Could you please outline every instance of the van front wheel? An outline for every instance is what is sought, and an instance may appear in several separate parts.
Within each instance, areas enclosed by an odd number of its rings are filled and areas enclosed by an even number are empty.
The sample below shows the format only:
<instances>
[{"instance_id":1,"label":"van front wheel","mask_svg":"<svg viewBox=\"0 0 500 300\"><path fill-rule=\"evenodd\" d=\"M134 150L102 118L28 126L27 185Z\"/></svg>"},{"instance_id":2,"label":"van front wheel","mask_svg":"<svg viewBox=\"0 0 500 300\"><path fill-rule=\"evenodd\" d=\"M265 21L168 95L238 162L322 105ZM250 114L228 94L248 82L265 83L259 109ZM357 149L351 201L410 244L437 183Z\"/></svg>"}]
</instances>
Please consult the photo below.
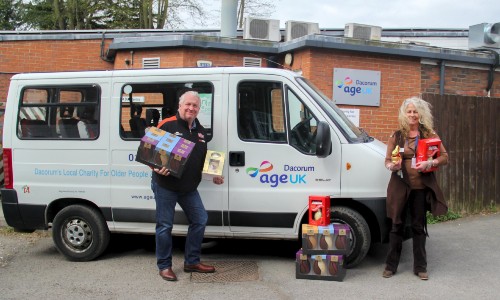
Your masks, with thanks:
<instances>
[{"instance_id":1,"label":"van front wheel","mask_svg":"<svg viewBox=\"0 0 500 300\"><path fill-rule=\"evenodd\" d=\"M330 217L331 223L338 224L347 224L350 228L350 234L349 238L351 247L345 259L345 267L350 268L354 267L362 261L368 252L371 244L371 234L367 223L363 217L358 212L346 207L339 206L337 207L332 207Z\"/></svg>"},{"instance_id":2,"label":"van front wheel","mask_svg":"<svg viewBox=\"0 0 500 300\"><path fill-rule=\"evenodd\" d=\"M110 237L109 230L103 217L97 210L83 205L71 205L61 210L54 219L53 224L53 240L57 248L68 260L75 261L89 261L94 259L104 252L108 245Z\"/></svg>"}]
</instances>

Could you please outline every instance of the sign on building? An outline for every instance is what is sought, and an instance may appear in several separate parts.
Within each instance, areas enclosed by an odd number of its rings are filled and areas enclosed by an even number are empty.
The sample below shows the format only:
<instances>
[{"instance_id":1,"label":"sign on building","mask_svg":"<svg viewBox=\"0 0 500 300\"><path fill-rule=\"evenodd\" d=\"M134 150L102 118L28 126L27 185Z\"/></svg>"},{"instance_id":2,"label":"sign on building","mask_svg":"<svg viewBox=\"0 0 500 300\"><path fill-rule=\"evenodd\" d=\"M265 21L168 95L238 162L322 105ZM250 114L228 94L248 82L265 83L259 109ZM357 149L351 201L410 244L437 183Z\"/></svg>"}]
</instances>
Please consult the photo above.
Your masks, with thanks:
<instances>
[{"instance_id":1,"label":"sign on building","mask_svg":"<svg viewBox=\"0 0 500 300\"><path fill-rule=\"evenodd\" d=\"M338 68L334 68L333 85L333 100L338 104L370 106L380 106L380 85L381 71L376 71L362 70Z\"/></svg>"}]
</instances>

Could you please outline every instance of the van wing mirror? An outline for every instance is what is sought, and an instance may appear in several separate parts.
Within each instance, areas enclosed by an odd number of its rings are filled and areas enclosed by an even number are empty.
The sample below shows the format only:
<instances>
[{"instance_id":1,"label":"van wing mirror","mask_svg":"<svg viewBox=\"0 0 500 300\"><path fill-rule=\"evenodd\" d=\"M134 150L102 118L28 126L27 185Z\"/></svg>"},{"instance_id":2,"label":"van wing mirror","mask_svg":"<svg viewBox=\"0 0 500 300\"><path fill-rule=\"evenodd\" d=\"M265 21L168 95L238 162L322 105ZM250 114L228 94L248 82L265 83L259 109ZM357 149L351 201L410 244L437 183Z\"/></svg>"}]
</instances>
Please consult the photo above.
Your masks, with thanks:
<instances>
[{"instance_id":1,"label":"van wing mirror","mask_svg":"<svg viewBox=\"0 0 500 300\"><path fill-rule=\"evenodd\" d=\"M326 157L331 154L332 149L331 134L330 128L328 124L324 121L320 121L317 126L316 141L315 139L316 147L316 156L322 158Z\"/></svg>"}]
</instances>

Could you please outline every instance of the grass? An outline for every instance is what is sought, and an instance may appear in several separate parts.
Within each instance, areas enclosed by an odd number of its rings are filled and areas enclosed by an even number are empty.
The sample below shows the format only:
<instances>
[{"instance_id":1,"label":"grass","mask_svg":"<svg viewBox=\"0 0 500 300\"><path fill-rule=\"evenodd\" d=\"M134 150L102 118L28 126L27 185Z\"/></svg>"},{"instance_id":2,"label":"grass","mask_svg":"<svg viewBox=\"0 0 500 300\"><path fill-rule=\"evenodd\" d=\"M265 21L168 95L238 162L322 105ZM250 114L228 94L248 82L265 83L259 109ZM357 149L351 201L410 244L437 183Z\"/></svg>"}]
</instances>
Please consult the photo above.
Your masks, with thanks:
<instances>
[{"instance_id":1,"label":"grass","mask_svg":"<svg viewBox=\"0 0 500 300\"><path fill-rule=\"evenodd\" d=\"M427 212L427 222L428 224L432 224L454 220L464 217L461 213L453 212L455 211L448 210L447 214L441 216L435 217L429 212ZM467 214L465 215L468 216L477 214L481 214L485 215L498 213L498 206L494 203L492 203L489 207L479 213Z\"/></svg>"},{"instance_id":2,"label":"grass","mask_svg":"<svg viewBox=\"0 0 500 300\"><path fill-rule=\"evenodd\" d=\"M434 224L447 221L454 220L461 218L463 216L459 213L457 213L450 210L448 210L448 212L444 215L435 217L429 212L427 212L427 224Z\"/></svg>"}]
</instances>

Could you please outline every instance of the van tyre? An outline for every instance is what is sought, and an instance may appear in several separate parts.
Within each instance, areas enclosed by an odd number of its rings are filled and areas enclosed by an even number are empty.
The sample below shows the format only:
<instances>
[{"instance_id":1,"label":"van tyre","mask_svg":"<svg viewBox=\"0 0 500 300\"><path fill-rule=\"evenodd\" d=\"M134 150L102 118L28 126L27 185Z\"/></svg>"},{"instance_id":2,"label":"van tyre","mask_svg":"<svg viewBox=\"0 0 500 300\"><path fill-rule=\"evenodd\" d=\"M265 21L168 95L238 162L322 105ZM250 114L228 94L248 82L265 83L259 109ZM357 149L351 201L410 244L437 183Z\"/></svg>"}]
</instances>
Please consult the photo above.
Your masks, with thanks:
<instances>
[{"instance_id":1,"label":"van tyre","mask_svg":"<svg viewBox=\"0 0 500 300\"><path fill-rule=\"evenodd\" d=\"M89 261L94 259L103 253L109 244L110 236L109 230L103 217L96 209L82 205L71 205L61 210L54 219L52 228L53 232L53 240L59 252L65 256L68 260L75 261Z\"/></svg>"},{"instance_id":2,"label":"van tyre","mask_svg":"<svg viewBox=\"0 0 500 300\"><path fill-rule=\"evenodd\" d=\"M349 237L351 245L351 247L344 261L346 268L351 268L357 266L364 258L370 249L371 241L371 236L368 224L362 216L356 211L346 207L339 206L337 207L332 207L330 217L332 223L339 223L348 225L350 227L351 233Z\"/></svg>"}]
</instances>

